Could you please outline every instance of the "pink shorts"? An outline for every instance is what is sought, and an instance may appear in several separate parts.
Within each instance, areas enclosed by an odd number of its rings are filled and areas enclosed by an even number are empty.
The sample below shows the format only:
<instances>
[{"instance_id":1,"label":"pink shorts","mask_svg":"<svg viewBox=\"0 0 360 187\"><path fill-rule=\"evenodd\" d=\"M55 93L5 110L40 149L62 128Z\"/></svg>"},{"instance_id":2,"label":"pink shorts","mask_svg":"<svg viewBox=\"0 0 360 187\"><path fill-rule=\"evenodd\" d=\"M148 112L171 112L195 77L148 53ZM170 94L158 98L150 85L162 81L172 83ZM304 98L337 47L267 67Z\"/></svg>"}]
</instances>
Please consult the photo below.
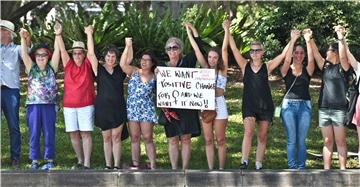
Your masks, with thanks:
<instances>
[{"instance_id":1,"label":"pink shorts","mask_svg":"<svg viewBox=\"0 0 360 187\"><path fill-rule=\"evenodd\" d=\"M352 123L358 126L360 126L360 95L357 99L356 105L355 108L355 112L352 119Z\"/></svg>"}]
</instances>

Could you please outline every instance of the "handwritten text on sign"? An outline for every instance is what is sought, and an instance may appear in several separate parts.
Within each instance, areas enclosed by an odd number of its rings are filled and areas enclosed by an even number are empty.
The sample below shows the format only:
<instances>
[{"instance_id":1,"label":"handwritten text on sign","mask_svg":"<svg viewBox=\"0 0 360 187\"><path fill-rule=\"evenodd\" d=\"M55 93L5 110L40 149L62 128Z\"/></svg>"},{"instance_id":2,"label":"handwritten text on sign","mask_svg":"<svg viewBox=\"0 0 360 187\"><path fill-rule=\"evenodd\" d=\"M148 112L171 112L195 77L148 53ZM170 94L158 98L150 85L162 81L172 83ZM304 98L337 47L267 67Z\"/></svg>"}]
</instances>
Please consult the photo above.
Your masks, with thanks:
<instances>
[{"instance_id":1,"label":"handwritten text on sign","mask_svg":"<svg viewBox=\"0 0 360 187\"><path fill-rule=\"evenodd\" d=\"M173 108L194 109L207 109L211 110L215 109L215 69L184 68L158 67L159 71L157 75L157 107Z\"/></svg>"}]
</instances>

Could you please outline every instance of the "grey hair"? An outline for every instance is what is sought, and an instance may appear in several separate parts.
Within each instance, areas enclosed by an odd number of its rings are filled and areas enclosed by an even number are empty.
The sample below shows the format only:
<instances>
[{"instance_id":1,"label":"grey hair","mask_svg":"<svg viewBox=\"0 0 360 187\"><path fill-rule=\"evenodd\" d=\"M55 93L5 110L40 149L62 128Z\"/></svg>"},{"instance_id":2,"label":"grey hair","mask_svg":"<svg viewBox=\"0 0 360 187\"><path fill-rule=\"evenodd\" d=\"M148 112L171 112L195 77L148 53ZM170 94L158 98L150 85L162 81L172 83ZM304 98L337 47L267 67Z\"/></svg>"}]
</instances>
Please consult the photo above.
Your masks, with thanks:
<instances>
[{"instance_id":1,"label":"grey hair","mask_svg":"<svg viewBox=\"0 0 360 187\"><path fill-rule=\"evenodd\" d=\"M170 37L167 41L165 46L165 50L166 48L171 43L175 43L180 49L180 53L182 52L183 48L183 43L179 38L175 37Z\"/></svg>"}]
</instances>

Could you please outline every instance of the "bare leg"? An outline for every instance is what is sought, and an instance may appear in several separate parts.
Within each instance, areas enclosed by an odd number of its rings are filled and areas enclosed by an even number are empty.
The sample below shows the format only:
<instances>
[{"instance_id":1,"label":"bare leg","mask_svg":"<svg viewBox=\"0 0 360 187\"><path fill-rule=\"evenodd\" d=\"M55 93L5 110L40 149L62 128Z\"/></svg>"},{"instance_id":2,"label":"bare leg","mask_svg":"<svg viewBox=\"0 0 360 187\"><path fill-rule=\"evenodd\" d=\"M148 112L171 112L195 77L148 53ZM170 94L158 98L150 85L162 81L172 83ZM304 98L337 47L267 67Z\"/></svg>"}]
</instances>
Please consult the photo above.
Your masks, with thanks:
<instances>
[{"instance_id":1,"label":"bare leg","mask_svg":"<svg viewBox=\"0 0 360 187\"><path fill-rule=\"evenodd\" d=\"M140 158L140 135L141 137L140 123L138 122L131 121L130 120L129 125L131 140L131 144L132 160L132 164L135 166L139 166Z\"/></svg>"},{"instance_id":2,"label":"bare leg","mask_svg":"<svg viewBox=\"0 0 360 187\"><path fill-rule=\"evenodd\" d=\"M242 144L242 160L248 160L249 154L251 147L252 137L254 133L255 123L255 118L253 117L246 117L244 120L244 126L245 130L243 139Z\"/></svg>"},{"instance_id":3,"label":"bare leg","mask_svg":"<svg viewBox=\"0 0 360 187\"><path fill-rule=\"evenodd\" d=\"M111 129L112 148L112 149L114 160L114 167L120 167L121 153L121 134L124 124L116 128Z\"/></svg>"},{"instance_id":4,"label":"bare leg","mask_svg":"<svg viewBox=\"0 0 360 187\"><path fill-rule=\"evenodd\" d=\"M178 143L179 145L179 138L180 137L177 136L169 138L168 143L169 141L169 155L171 163L172 169L177 169L177 166L179 154Z\"/></svg>"},{"instance_id":5,"label":"bare leg","mask_svg":"<svg viewBox=\"0 0 360 187\"><path fill-rule=\"evenodd\" d=\"M256 157L256 161L262 162L264 159L265 152L266 148L267 138L267 132L269 124L269 121L260 121L259 124L257 140L257 144Z\"/></svg>"},{"instance_id":6,"label":"bare leg","mask_svg":"<svg viewBox=\"0 0 360 187\"><path fill-rule=\"evenodd\" d=\"M340 169L345 170L346 168L347 153L346 138L345 127L339 127L333 126L334 130L335 140L337 148L339 159L339 161Z\"/></svg>"},{"instance_id":7,"label":"bare leg","mask_svg":"<svg viewBox=\"0 0 360 187\"><path fill-rule=\"evenodd\" d=\"M325 169L330 169L331 167L332 157L333 149L334 137L333 133L333 129L332 125L328 125L330 126L321 127L321 130L323 138L324 143L323 150L324 168Z\"/></svg>"},{"instance_id":8,"label":"bare leg","mask_svg":"<svg viewBox=\"0 0 360 187\"><path fill-rule=\"evenodd\" d=\"M190 157L191 157L191 135L189 134L185 135L180 136L181 140L182 150L181 149L182 157L182 164L183 170L188 169Z\"/></svg>"},{"instance_id":9,"label":"bare leg","mask_svg":"<svg viewBox=\"0 0 360 187\"><path fill-rule=\"evenodd\" d=\"M86 167L90 167L91 152L92 148L92 141L91 132L89 131L80 131L80 132L82 139L83 148L84 154L84 166Z\"/></svg>"},{"instance_id":10,"label":"bare leg","mask_svg":"<svg viewBox=\"0 0 360 187\"><path fill-rule=\"evenodd\" d=\"M214 166L214 153L213 132L213 126L212 122L210 123L206 123L202 121L203 133L204 133L205 147L206 154L208 166L209 169L212 170Z\"/></svg>"},{"instance_id":11,"label":"bare leg","mask_svg":"<svg viewBox=\"0 0 360 187\"><path fill-rule=\"evenodd\" d=\"M111 152L112 148L111 150L112 145L111 138L111 129L103 131L102 130L103 142L103 146L105 159L106 165L107 166L111 167L112 165L112 154Z\"/></svg>"},{"instance_id":12,"label":"bare leg","mask_svg":"<svg viewBox=\"0 0 360 187\"><path fill-rule=\"evenodd\" d=\"M224 169L225 165L227 147L226 146L225 135L227 123L227 119L218 119L220 120L215 120L214 126L215 124L215 130L216 138L218 149L219 169Z\"/></svg>"},{"instance_id":13,"label":"bare leg","mask_svg":"<svg viewBox=\"0 0 360 187\"><path fill-rule=\"evenodd\" d=\"M83 164L84 162L84 158L83 151L80 138L80 134L79 131L74 131L76 132L71 132L69 133L72 145L74 150L76 154L77 160L78 158L78 163Z\"/></svg>"},{"instance_id":14,"label":"bare leg","mask_svg":"<svg viewBox=\"0 0 360 187\"><path fill-rule=\"evenodd\" d=\"M146 149L147 154L150 161L151 169L155 169L156 167L156 154L155 147L153 141L153 124L149 122L141 122L141 131L144 141Z\"/></svg>"}]
</instances>

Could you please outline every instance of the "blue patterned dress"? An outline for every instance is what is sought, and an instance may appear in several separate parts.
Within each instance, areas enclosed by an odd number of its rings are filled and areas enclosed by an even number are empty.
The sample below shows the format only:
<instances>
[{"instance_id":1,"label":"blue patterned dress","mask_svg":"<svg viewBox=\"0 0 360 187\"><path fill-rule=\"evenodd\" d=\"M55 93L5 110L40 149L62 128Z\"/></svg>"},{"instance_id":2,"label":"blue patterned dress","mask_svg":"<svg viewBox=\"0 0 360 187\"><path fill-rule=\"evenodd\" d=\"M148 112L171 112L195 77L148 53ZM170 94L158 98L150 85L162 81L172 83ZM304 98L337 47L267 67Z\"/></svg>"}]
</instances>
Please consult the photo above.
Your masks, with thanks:
<instances>
[{"instance_id":1,"label":"blue patterned dress","mask_svg":"<svg viewBox=\"0 0 360 187\"><path fill-rule=\"evenodd\" d=\"M127 111L127 115L128 121L145 122L151 122L156 124L157 120L155 104L155 89L156 83L154 78L145 83L142 82L138 71L135 71L131 76L128 85Z\"/></svg>"}]
</instances>

